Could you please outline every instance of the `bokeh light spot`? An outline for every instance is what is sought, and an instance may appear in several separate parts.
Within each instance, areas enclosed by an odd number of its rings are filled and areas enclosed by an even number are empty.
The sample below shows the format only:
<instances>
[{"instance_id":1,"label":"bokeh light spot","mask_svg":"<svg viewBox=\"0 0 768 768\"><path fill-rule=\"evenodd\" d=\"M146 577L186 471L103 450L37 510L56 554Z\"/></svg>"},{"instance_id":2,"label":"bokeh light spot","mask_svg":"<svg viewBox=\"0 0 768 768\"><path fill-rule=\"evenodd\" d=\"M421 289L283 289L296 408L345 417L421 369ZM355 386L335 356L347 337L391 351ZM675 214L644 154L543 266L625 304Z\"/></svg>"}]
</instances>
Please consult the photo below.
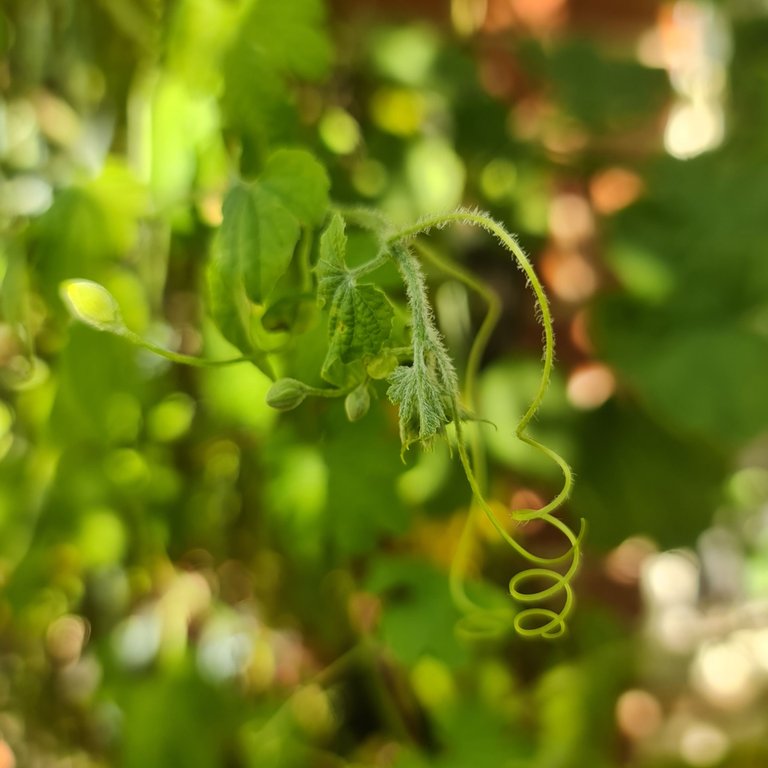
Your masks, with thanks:
<instances>
[{"instance_id":1,"label":"bokeh light spot","mask_svg":"<svg viewBox=\"0 0 768 768\"><path fill-rule=\"evenodd\" d=\"M702 722L693 722L685 728L680 738L680 754L690 765L702 768L718 764L722 761L729 749L729 740L727 736L721 729L710 723Z\"/></svg>"},{"instance_id":2,"label":"bokeh light spot","mask_svg":"<svg viewBox=\"0 0 768 768\"><path fill-rule=\"evenodd\" d=\"M374 92L370 104L370 111L373 122L382 130L395 135L406 137L411 136L419 130L425 118L425 106L423 97L417 92L405 88L381 87Z\"/></svg>"},{"instance_id":3,"label":"bokeh light spot","mask_svg":"<svg viewBox=\"0 0 768 768\"><path fill-rule=\"evenodd\" d=\"M556 195L551 201L549 211L549 227L553 237L565 243L576 243L590 238L594 233L594 219L589 201L580 195L568 193Z\"/></svg>"},{"instance_id":4,"label":"bokeh light spot","mask_svg":"<svg viewBox=\"0 0 768 768\"><path fill-rule=\"evenodd\" d=\"M639 581L644 561L656 552L656 546L652 540L644 537L629 537L607 555L605 561L605 570L609 577L616 582L626 584L633 584Z\"/></svg>"},{"instance_id":5,"label":"bokeh light spot","mask_svg":"<svg viewBox=\"0 0 768 768\"><path fill-rule=\"evenodd\" d=\"M17 763L16 762L15 755L9 744L4 740L0 739L0 768L16 768Z\"/></svg>"},{"instance_id":6,"label":"bokeh light spot","mask_svg":"<svg viewBox=\"0 0 768 768\"><path fill-rule=\"evenodd\" d=\"M651 556L645 561L642 574L642 579L644 591L649 602L653 605L661 605L694 604L698 596L699 588L699 569L692 557L681 552L674 552L670 551Z\"/></svg>"},{"instance_id":7,"label":"bokeh light spot","mask_svg":"<svg viewBox=\"0 0 768 768\"><path fill-rule=\"evenodd\" d=\"M541 258L539 267L541 275L548 287L562 300L575 303L583 302L594 294L598 286L598 276L593 266L579 251L568 248L564 249L555 247L547 250Z\"/></svg>"},{"instance_id":8,"label":"bokeh light spot","mask_svg":"<svg viewBox=\"0 0 768 768\"><path fill-rule=\"evenodd\" d=\"M344 155L352 153L358 145L360 138L360 128L355 118L345 110L339 107L331 107L322 117L319 126L320 137L326 146L335 154Z\"/></svg>"},{"instance_id":9,"label":"bokeh light spot","mask_svg":"<svg viewBox=\"0 0 768 768\"><path fill-rule=\"evenodd\" d=\"M615 714L617 724L620 730L629 738L633 740L647 739L659 730L663 721L663 713L659 701L651 694L646 691L637 689L631 689L621 694L616 703Z\"/></svg>"},{"instance_id":10,"label":"bokeh light spot","mask_svg":"<svg viewBox=\"0 0 768 768\"><path fill-rule=\"evenodd\" d=\"M483 169L480 176L480 183L482 191L486 198L494 203L510 198L513 193L517 182L517 167L511 162L503 158L496 158L487 164Z\"/></svg>"},{"instance_id":11,"label":"bokeh light spot","mask_svg":"<svg viewBox=\"0 0 768 768\"><path fill-rule=\"evenodd\" d=\"M67 664L78 659L87 640L90 630L88 623L79 616L68 614L57 619L50 625L46 634L46 647L51 658L60 663Z\"/></svg>"},{"instance_id":12,"label":"bokeh light spot","mask_svg":"<svg viewBox=\"0 0 768 768\"><path fill-rule=\"evenodd\" d=\"M610 167L597 173L591 178L589 187L590 197L595 210L604 215L610 215L632 204L640 195L644 187L643 181L636 173L620 167Z\"/></svg>"},{"instance_id":13,"label":"bokeh light spot","mask_svg":"<svg viewBox=\"0 0 768 768\"><path fill-rule=\"evenodd\" d=\"M583 410L592 410L602 405L613 395L616 385L615 377L612 371L607 365L597 362L589 362L579 366L572 371L567 383L566 391L568 399L574 407Z\"/></svg>"},{"instance_id":14,"label":"bokeh light spot","mask_svg":"<svg viewBox=\"0 0 768 768\"><path fill-rule=\"evenodd\" d=\"M352 172L352 183L357 191L366 197L372 198L376 197L382 193L386 187L388 180L388 175L386 167L378 161L370 158L362 161L355 166Z\"/></svg>"},{"instance_id":15,"label":"bokeh light spot","mask_svg":"<svg viewBox=\"0 0 768 768\"><path fill-rule=\"evenodd\" d=\"M758 682L755 675L757 669L752 656L744 644L729 639L721 642L713 642L702 645L698 651L692 667L692 681L695 688L711 703L724 709L740 709L752 701L758 689Z\"/></svg>"}]
</instances>

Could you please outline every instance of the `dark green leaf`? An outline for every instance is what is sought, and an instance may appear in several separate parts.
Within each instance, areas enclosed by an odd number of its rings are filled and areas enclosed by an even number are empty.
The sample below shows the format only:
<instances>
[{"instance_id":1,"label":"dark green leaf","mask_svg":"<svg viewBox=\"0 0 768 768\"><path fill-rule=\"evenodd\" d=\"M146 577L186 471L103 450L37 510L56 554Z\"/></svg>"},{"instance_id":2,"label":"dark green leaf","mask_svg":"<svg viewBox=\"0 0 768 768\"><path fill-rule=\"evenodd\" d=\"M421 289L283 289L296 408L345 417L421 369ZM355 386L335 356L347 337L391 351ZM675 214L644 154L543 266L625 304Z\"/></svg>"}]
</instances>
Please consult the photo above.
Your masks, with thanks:
<instances>
[{"instance_id":1,"label":"dark green leaf","mask_svg":"<svg viewBox=\"0 0 768 768\"><path fill-rule=\"evenodd\" d=\"M448 585L448 576L436 570L427 563L412 558L388 556L377 559L366 581L366 588L382 596L386 605L381 627L381 637L403 663L413 664L424 654L433 655L449 665L458 664L465 656L464 649L459 645L454 632L459 613L451 601Z\"/></svg>"},{"instance_id":2,"label":"dark green leaf","mask_svg":"<svg viewBox=\"0 0 768 768\"><path fill-rule=\"evenodd\" d=\"M763 395L768 389L768 337L724 316L719 325L686 322L662 313L658 317L623 299L603 303L595 316L595 334L604 357L616 366L649 409L661 419L688 433L705 437L713 444L723 442L736 444L760 434L768 422L768 399Z\"/></svg>"},{"instance_id":3,"label":"dark green leaf","mask_svg":"<svg viewBox=\"0 0 768 768\"><path fill-rule=\"evenodd\" d=\"M651 536L663 548L681 546L693 540L708 524L719 502L726 466L718 452L698 443L680 439L656 424L640 411L611 404L593 413L585 420L581 432L581 454L574 464L577 481L574 486L573 504L575 512L589 521L588 543L601 548L613 547L631 535Z\"/></svg>"}]
</instances>

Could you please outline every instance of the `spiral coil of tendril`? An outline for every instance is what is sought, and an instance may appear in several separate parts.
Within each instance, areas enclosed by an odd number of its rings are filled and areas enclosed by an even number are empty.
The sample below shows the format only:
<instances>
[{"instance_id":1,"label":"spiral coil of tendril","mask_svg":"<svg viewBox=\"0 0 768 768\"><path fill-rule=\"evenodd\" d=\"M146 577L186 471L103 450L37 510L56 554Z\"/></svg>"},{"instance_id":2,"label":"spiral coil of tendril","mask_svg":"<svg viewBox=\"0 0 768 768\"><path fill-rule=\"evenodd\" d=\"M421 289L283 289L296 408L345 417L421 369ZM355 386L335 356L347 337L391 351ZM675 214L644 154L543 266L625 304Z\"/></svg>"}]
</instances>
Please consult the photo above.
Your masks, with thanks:
<instances>
[{"instance_id":1,"label":"spiral coil of tendril","mask_svg":"<svg viewBox=\"0 0 768 768\"><path fill-rule=\"evenodd\" d=\"M511 255L524 274L535 296L538 317L544 329L544 349L542 371L536 394L515 430L516 437L559 465L563 479L562 490L542 509L519 509L510 513L516 522L539 520L557 529L570 545L563 554L553 557L542 557L530 551L508 534L483 495L482 485L474 470L467 451L456 403L455 419L459 457L472 490L475 504L464 528L451 572L451 591L457 606L463 614L458 626L459 632L470 637L487 637L502 634L510 624L511 610L484 608L468 597L463 584L470 530L476 508L483 511L499 534L531 566L515 574L509 581L509 593L515 601L526 606L514 614L511 622L518 634L525 637L557 638L566 632L566 620L575 605L572 582L580 563L580 544L585 532L585 522L581 521L577 534L553 514L564 504L570 493L573 477L571 468L562 457L527 434L527 428L541 405L550 380L554 358L554 332L546 295L529 260L513 236L488 215L477 211L463 210L424 219L395 237L404 240L456 222L476 226L492 234ZM471 407L475 380L485 346L499 316L498 299L468 273L456 265L448 264L424 247L421 251L439 266L483 296L488 304L487 314L475 338L467 362L465 398ZM563 599L559 611L540 604L561 594ZM473 453L479 466L480 451L476 440L473 445ZM569 560L569 564L564 573L554 567Z\"/></svg>"}]
</instances>

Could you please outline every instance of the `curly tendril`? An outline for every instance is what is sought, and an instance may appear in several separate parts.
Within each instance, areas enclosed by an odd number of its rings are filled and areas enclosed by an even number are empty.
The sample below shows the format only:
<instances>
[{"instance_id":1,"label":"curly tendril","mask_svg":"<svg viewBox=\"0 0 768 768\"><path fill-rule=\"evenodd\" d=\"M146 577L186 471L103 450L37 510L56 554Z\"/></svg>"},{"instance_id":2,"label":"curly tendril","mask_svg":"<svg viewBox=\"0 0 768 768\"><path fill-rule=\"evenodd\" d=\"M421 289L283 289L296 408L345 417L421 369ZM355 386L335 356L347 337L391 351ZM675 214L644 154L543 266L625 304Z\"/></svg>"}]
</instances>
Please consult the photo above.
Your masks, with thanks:
<instances>
[{"instance_id":1,"label":"curly tendril","mask_svg":"<svg viewBox=\"0 0 768 768\"><path fill-rule=\"evenodd\" d=\"M516 437L559 466L563 479L561 491L541 509L520 509L512 511L512 518L519 522L540 520L557 529L567 541L568 547L563 554L553 557L542 557L530 551L508 534L486 499L482 489L485 474L482 450L476 432L471 444L473 462L468 454L457 401L453 403L459 457L473 494L474 503L460 540L451 574L451 590L455 602L464 615L459 627L464 634L472 636L494 636L502 633L509 622L509 612L499 609L490 609L477 605L466 593L464 582L471 530L476 508L482 510L503 540L532 565L510 578L509 593L518 604L531 605L515 613L512 623L518 634L527 637L557 638L565 632L567 619L575 605L572 582L580 563L580 545L586 526L582 520L577 534L553 514L564 504L570 493L573 479L571 467L559 454L527 434L528 426L539 410L549 384L554 361L555 344L551 313L544 290L528 258L513 236L487 214L474 210L460 209L454 212L423 218L414 225L388 236L387 245L401 246L414 238L453 223L476 226L492 234L510 254L524 274L536 300L537 314L543 327L543 366L537 392L515 429ZM473 406L474 388L481 358L491 332L499 317L498 298L468 273L453 264L448 264L420 245L421 253L480 294L487 302L488 310L470 351L465 378L465 399L469 407ZM562 594L562 606L557 611L539 604ZM570 561L564 573L552 567Z\"/></svg>"}]
</instances>

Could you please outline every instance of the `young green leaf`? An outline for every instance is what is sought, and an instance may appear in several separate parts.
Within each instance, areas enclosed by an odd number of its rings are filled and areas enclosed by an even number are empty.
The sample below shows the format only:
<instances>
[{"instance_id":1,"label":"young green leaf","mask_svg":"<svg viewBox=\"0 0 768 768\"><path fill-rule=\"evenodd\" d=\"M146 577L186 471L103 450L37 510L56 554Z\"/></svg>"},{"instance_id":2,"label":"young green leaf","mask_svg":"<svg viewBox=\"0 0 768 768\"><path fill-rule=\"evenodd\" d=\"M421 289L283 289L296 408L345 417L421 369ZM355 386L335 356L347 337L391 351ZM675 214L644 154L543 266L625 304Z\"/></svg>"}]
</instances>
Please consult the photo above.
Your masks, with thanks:
<instances>
[{"instance_id":1,"label":"young green leaf","mask_svg":"<svg viewBox=\"0 0 768 768\"><path fill-rule=\"evenodd\" d=\"M297 219L280 201L262 188L257 187L247 192L250 198L244 212L248 220L238 244L244 285L248 298L255 303L264 303L279 279L286 271L293 257L294 250L300 234L300 227Z\"/></svg>"},{"instance_id":2,"label":"young green leaf","mask_svg":"<svg viewBox=\"0 0 768 768\"><path fill-rule=\"evenodd\" d=\"M329 355L337 356L342 362L346 363L362 358L367 355L376 355L389 336L393 317L393 308L383 291L372 285L357 286L352 279L343 282L337 290L332 304L329 319Z\"/></svg>"},{"instance_id":3,"label":"young green leaf","mask_svg":"<svg viewBox=\"0 0 768 768\"><path fill-rule=\"evenodd\" d=\"M390 335L394 313L393 308L383 291L370 284L357 285L355 274L346 268L345 257L347 240L344 229L344 222L340 214L335 213L320 240L320 256L316 270L318 278L318 301L322 307L330 303L329 322L329 348L323 368L324 378L334 362L348 363L378 354Z\"/></svg>"},{"instance_id":4,"label":"young green leaf","mask_svg":"<svg viewBox=\"0 0 768 768\"><path fill-rule=\"evenodd\" d=\"M321 307L332 301L335 293L348 275L348 270L345 263L345 258L347 243L344 220L338 213L334 213L329 224L324 231L320 239L320 255L316 270L318 278L318 300Z\"/></svg>"},{"instance_id":5,"label":"young green leaf","mask_svg":"<svg viewBox=\"0 0 768 768\"><path fill-rule=\"evenodd\" d=\"M301 150L279 150L270 157L260 178L253 184L237 183L227 194L224 201L220 243L223 263L234 270L232 278L239 273L248 298L255 303L263 303L289 266L303 226L317 225L323 220L328 204L329 181L324 169L308 152Z\"/></svg>"},{"instance_id":6,"label":"young green leaf","mask_svg":"<svg viewBox=\"0 0 768 768\"><path fill-rule=\"evenodd\" d=\"M400 434L404 451L414 442L422 442L426 447L457 416L460 398L457 378L454 366L434 321L434 316L428 299L425 278L416 258L405 245L397 244L392 246L392 253L405 284L411 313L413 365L396 367L389 377L388 395L391 401L399 406Z\"/></svg>"},{"instance_id":7,"label":"young green leaf","mask_svg":"<svg viewBox=\"0 0 768 768\"><path fill-rule=\"evenodd\" d=\"M211 316L224 338L243 352L253 351L253 344L250 337L248 319L249 303L245 295L237 261L232 257L236 251L231 248L222 247L222 239L220 235L214 239L211 251L211 255L206 274L208 307Z\"/></svg>"},{"instance_id":8,"label":"young green leaf","mask_svg":"<svg viewBox=\"0 0 768 768\"><path fill-rule=\"evenodd\" d=\"M246 26L251 44L259 49L274 70L292 74L308 80L317 80L327 73L333 57L328 36L324 29L325 5L321 0L292 0L285 4L265 2L254 3L247 19Z\"/></svg>"},{"instance_id":9,"label":"young green leaf","mask_svg":"<svg viewBox=\"0 0 768 768\"><path fill-rule=\"evenodd\" d=\"M125 329L119 307L115 299L107 289L95 282L83 279L65 280L60 286L60 295L70 313L78 320L98 330L121 334Z\"/></svg>"},{"instance_id":10,"label":"young green leaf","mask_svg":"<svg viewBox=\"0 0 768 768\"><path fill-rule=\"evenodd\" d=\"M413 366L398 366L389 378L390 386L387 393L392 403L399 406L399 417L401 442L404 452L413 443L420 442L427 448L433 439L442 432L452 419L452 415L447 407L450 402L447 391L429 370L415 362Z\"/></svg>"},{"instance_id":11,"label":"young green leaf","mask_svg":"<svg viewBox=\"0 0 768 768\"><path fill-rule=\"evenodd\" d=\"M220 70L223 76L222 117L229 130L259 145L280 145L297 135L298 117L293 88L297 80L319 81L328 73L332 59L330 40L324 21L325 11L323 0L292 0L288 3L270 2L227 3L217 5L233 6L232 11L239 17L238 34L224 57Z\"/></svg>"},{"instance_id":12,"label":"young green leaf","mask_svg":"<svg viewBox=\"0 0 768 768\"><path fill-rule=\"evenodd\" d=\"M259 185L280 201L286 209L290 211L302 225L320 225L324 219L329 203L328 195L330 182L325 169L313 155L305 150L295 149L281 149L271 155L259 180Z\"/></svg>"}]
</instances>

